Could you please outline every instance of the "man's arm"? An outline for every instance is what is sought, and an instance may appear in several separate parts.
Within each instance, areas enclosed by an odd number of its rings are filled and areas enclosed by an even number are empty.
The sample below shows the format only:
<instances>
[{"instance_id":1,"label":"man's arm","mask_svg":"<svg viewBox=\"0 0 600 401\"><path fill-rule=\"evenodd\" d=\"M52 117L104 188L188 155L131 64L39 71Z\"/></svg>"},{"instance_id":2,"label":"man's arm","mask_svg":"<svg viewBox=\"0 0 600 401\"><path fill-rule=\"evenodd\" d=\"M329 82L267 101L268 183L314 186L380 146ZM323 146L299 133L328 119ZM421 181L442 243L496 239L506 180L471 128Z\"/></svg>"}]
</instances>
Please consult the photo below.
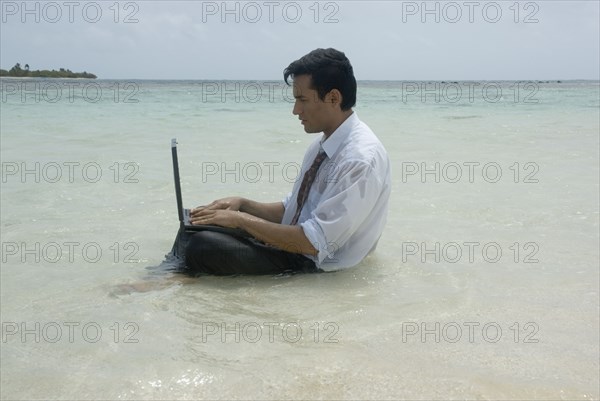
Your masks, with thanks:
<instances>
[{"instance_id":1,"label":"man's arm","mask_svg":"<svg viewBox=\"0 0 600 401\"><path fill-rule=\"evenodd\" d=\"M239 211L247 213L251 215L265 220L269 222L276 223L281 223L285 210L282 202L266 203L257 202L252 200L243 198Z\"/></svg>"},{"instance_id":2,"label":"man's arm","mask_svg":"<svg viewBox=\"0 0 600 401\"><path fill-rule=\"evenodd\" d=\"M194 209L191 216L191 220L192 224L214 224L226 227L240 228L246 231L259 240L285 251L293 253L316 255L317 251L305 235L303 229L299 226L284 225L266 220L260 217L238 210L219 208L209 206L202 208ZM273 217L279 215L283 216L283 204L259 204L250 206L258 206L256 211L265 215Z\"/></svg>"},{"instance_id":3,"label":"man's arm","mask_svg":"<svg viewBox=\"0 0 600 401\"><path fill-rule=\"evenodd\" d=\"M259 240L267 244L271 245L288 252L304 254L317 255L317 251L305 235L303 230L300 226L284 225L267 221L245 213L237 213L241 216L238 217L239 221L238 226L252 235Z\"/></svg>"},{"instance_id":4,"label":"man's arm","mask_svg":"<svg viewBox=\"0 0 600 401\"><path fill-rule=\"evenodd\" d=\"M244 212L262 219L275 223L281 223L285 209L284 208L282 202L268 203L263 203L240 197L229 197L227 198L219 199L206 206L201 206L196 208L191 211L191 217L198 216L202 211L209 210L227 210Z\"/></svg>"}]
</instances>

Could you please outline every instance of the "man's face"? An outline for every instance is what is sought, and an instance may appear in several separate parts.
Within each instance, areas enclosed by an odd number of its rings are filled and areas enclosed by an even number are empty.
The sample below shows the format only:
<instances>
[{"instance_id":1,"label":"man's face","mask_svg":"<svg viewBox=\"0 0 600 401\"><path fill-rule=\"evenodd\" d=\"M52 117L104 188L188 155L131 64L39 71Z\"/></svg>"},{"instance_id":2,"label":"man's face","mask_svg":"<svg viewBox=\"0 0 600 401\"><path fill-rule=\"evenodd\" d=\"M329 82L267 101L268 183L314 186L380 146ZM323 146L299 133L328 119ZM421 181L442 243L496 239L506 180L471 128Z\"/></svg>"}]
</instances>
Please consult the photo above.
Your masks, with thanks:
<instances>
[{"instance_id":1,"label":"man's face","mask_svg":"<svg viewBox=\"0 0 600 401\"><path fill-rule=\"evenodd\" d=\"M331 129L334 124L334 119L336 107L329 100L329 93L323 100L319 99L318 93L315 89L311 89L312 80L310 75L300 75L294 77L293 84L293 91L295 102L293 110L293 114L299 116L306 133L314 133L325 132L328 136L332 131Z\"/></svg>"}]
</instances>

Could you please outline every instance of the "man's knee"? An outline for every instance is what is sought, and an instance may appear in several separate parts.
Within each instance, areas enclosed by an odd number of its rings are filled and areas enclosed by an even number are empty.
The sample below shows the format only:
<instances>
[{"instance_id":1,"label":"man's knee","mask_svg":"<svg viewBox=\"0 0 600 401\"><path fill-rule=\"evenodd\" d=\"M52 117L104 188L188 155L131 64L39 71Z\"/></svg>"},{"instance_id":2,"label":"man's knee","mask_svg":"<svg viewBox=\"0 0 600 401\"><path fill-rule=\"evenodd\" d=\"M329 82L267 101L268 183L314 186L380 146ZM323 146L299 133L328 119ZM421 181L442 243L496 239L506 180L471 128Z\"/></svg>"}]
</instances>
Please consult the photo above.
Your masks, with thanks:
<instances>
[{"instance_id":1,"label":"man's knee","mask_svg":"<svg viewBox=\"0 0 600 401\"><path fill-rule=\"evenodd\" d=\"M229 260L235 250L230 243L230 238L224 234L208 231L200 231L192 235L188 243L185 254L186 266L195 272L213 274L223 274L223 270L226 269Z\"/></svg>"}]
</instances>

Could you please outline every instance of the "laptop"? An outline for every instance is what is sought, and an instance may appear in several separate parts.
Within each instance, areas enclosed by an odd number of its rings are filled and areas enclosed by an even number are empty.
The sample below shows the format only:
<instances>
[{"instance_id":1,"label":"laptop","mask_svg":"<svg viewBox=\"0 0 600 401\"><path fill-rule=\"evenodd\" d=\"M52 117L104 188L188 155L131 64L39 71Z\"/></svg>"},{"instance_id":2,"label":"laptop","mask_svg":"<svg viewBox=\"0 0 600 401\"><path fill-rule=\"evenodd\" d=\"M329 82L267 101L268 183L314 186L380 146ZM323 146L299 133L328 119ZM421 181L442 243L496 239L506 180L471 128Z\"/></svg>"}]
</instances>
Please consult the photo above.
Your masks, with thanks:
<instances>
[{"instance_id":1,"label":"laptop","mask_svg":"<svg viewBox=\"0 0 600 401\"><path fill-rule=\"evenodd\" d=\"M177 153L177 142L175 137L171 141L171 148L173 165L175 189L176 195L178 213L180 224L180 231L190 231L194 232L199 231L211 231L224 233L229 235L245 237L251 237L251 235L245 231L241 229L232 228L215 225L193 225L190 221L190 209L183 208L181 187Z\"/></svg>"}]
</instances>

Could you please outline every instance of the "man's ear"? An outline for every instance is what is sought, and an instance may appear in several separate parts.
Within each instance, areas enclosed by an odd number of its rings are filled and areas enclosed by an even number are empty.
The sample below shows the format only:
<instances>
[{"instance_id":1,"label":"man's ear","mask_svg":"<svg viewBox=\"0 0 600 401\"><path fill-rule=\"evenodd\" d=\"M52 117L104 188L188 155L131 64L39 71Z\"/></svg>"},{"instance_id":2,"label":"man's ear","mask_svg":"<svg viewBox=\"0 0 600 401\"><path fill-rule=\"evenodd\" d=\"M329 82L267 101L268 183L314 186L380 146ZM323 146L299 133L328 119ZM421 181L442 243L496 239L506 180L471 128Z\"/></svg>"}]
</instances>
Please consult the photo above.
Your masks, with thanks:
<instances>
[{"instance_id":1,"label":"man's ear","mask_svg":"<svg viewBox=\"0 0 600 401\"><path fill-rule=\"evenodd\" d=\"M343 98L341 92L337 89L332 89L327 95L326 102L332 104L332 106L334 106L338 105L341 107L342 100Z\"/></svg>"}]
</instances>

